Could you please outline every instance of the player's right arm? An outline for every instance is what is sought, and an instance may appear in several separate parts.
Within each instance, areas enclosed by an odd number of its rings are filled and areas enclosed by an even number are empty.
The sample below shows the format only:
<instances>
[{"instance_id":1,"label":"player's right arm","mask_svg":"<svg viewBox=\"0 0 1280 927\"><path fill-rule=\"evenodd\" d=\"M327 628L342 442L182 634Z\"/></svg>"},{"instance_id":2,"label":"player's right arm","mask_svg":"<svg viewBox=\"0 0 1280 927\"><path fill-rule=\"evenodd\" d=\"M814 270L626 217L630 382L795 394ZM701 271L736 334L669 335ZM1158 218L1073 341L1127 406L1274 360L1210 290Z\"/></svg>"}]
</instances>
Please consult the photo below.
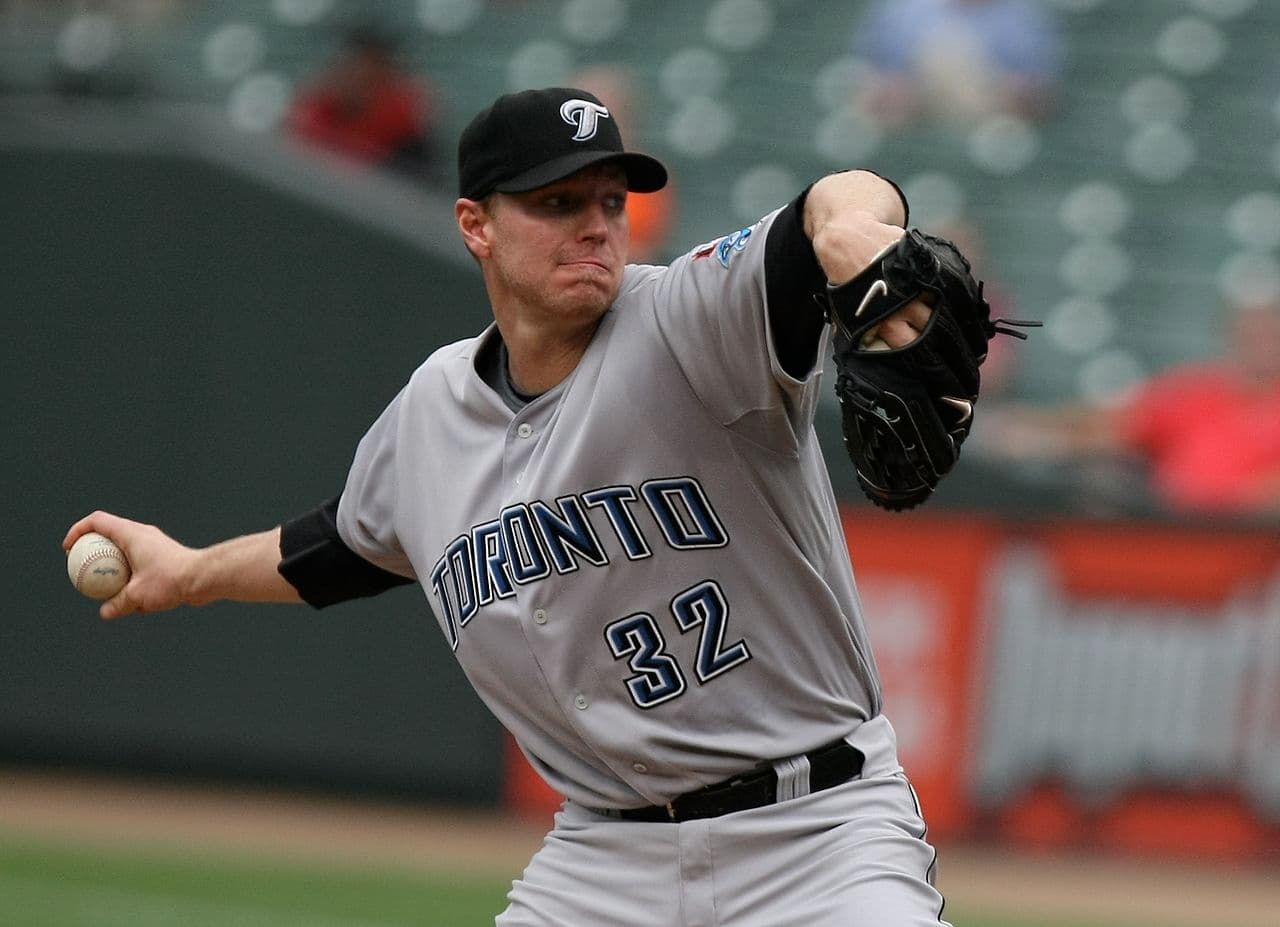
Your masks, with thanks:
<instances>
[{"instance_id":1,"label":"player's right arm","mask_svg":"<svg viewBox=\"0 0 1280 927\"><path fill-rule=\"evenodd\" d=\"M154 526L137 522L107 512L97 511L76 522L67 532L62 545L68 550L82 534L93 530L115 541L128 558L132 575L123 590L100 607L100 616L109 620L136 612L164 611L184 605L201 605L220 600L255 602L303 602L298 590L276 569L281 561L280 528L247 535L202 548L186 547Z\"/></svg>"},{"instance_id":2,"label":"player's right arm","mask_svg":"<svg viewBox=\"0 0 1280 927\"><path fill-rule=\"evenodd\" d=\"M70 528L62 545L68 550L81 535L93 530L117 542L129 560L132 576L123 590L101 606L100 616L109 620L137 612L165 611L181 606L199 606L218 601L306 603L319 607L379 593L414 580L379 568L351 551L338 535L335 521L340 497L336 497L278 527L197 549L183 545L156 527L99 511L83 518Z\"/></svg>"}]
</instances>

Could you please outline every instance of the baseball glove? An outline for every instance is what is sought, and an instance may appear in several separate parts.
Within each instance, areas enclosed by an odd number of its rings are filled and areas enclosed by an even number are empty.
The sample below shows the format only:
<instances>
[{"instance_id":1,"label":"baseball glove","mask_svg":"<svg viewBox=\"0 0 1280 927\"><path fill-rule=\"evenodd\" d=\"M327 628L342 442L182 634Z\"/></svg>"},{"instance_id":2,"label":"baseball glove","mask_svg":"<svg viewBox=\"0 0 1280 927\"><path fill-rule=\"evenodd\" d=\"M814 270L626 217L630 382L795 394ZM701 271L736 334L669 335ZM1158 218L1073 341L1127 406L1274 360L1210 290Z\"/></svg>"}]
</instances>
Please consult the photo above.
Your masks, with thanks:
<instances>
[{"instance_id":1,"label":"baseball glove","mask_svg":"<svg viewBox=\"0 0 1280 927\"><path fill-rule=\"evenodd\" d=\"M1039 325L1015 320L991 320L982 285L971 276L969 262L950 241L912 230L875 258L869 267L847 283L828 287L825 296L827 318L834 326L834 352L844 440L861 488L871 501L888 510L906 510L926 500L944 475L952 469L971 426L980 383L979 368L986 356L989 340L998 333L1027 337L1000 324ZM897 349L867 350L863 340L880 322L918 298L934 307L924 331L911 344Z\"/></svg>"}]
</instances>

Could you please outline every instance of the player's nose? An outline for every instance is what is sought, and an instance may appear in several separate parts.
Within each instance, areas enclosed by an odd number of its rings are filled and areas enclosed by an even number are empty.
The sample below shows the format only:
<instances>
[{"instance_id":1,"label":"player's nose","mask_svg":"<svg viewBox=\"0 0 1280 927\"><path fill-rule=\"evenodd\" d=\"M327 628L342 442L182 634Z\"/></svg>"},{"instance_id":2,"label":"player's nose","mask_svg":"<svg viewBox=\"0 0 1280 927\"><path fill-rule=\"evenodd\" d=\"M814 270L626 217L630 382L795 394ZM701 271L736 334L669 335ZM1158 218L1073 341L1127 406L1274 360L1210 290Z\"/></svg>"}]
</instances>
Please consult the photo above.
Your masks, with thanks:
<instances>
[{"instance_id":1,"label":"player's nose","mask_svg":"<svg viewBox=\"0 0 1280 927\"><path fill-rule=\"evenodd\" d=\"M579 232L585 238L607 238L611 231L611 213L607 203L599 200L592 200L585 204L579 215Z\"/></svg>"}]
</instances>

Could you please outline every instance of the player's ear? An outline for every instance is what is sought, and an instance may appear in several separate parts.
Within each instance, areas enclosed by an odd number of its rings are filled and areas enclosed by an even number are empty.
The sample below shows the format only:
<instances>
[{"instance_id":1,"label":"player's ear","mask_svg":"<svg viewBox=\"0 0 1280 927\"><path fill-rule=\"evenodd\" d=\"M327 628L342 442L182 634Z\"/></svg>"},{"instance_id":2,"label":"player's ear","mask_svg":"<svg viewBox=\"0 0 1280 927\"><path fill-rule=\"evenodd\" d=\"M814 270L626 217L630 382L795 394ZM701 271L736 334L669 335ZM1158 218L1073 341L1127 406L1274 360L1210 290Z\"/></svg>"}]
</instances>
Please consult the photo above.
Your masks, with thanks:
<instances>
[{"instance_id":1,"label":"player's ear","mask_svg":"<svg viewBox=\"0 0 1280 927\"><path fill-rule=\"evenodd\" d=\"M455 215L464 244L476 258L488 257L490 253L489 232L489 212L486 202L460 198L455 203Z\"/></svg>"}]
</instances>

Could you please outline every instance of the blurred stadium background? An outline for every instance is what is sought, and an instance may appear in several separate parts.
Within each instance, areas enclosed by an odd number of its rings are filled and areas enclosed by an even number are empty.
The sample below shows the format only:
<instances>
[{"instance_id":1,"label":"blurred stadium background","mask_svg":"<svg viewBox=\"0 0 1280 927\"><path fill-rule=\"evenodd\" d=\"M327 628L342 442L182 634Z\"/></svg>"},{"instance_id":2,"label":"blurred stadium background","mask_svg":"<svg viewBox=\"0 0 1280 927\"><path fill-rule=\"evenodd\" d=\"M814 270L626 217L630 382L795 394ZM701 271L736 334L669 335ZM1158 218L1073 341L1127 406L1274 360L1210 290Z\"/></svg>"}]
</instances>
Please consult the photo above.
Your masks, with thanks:
<instances>
[{"instance_id":1,"label":"blurred stadium background","mask_svg":"<svg viewBox=\"0 0 1280 927\"><path fill-rule=\"evenodd\" d=\"M752 221L831 168L864 164L902 182L922 227L968 222L985 238L986 267L1021 316L1045 320L1008 371L1003 395L1035 403L1108 399L1155 370L1217 351L1222 303L1280 286L1280 8L1270 0L1042 0L1061 25L1067 53L1056 110L1042 122L1002 116L888 132L847 105L866 69L848 48L863 2L550 0L230 1L0 2L0 300L10 321L0 354L5 390L6 617L0 636L0 922L16 924L486 924L553 806L468 689L411 588L321 614L228 605L105 626L66 583L57 544L73 519L98 506L156 523L192 544L273 525L336 491L361 432L432 346L475 332L487 316L476 273L452 230L452 143L468 115L505 89L557 84L585 65L624 64L639 81L645 113L639 143L671 165L680 195L671 255ZM924 513L886 520L861 502L841 458L838 417L830 404L819 415L905 758L944 851L942 877L959 925L1273 924L1280 900L1280 545L1275 523L1174 519L1137 493L1099 493L1088 472L967 459ZM373 19L397 37L401 57L438 95L437 169L422 180L364 170L291 142L282 128L293 94L332 54L346 24ZM1202 899L1169 906L1175 886Z\"/></svg>"}]
</instances>

